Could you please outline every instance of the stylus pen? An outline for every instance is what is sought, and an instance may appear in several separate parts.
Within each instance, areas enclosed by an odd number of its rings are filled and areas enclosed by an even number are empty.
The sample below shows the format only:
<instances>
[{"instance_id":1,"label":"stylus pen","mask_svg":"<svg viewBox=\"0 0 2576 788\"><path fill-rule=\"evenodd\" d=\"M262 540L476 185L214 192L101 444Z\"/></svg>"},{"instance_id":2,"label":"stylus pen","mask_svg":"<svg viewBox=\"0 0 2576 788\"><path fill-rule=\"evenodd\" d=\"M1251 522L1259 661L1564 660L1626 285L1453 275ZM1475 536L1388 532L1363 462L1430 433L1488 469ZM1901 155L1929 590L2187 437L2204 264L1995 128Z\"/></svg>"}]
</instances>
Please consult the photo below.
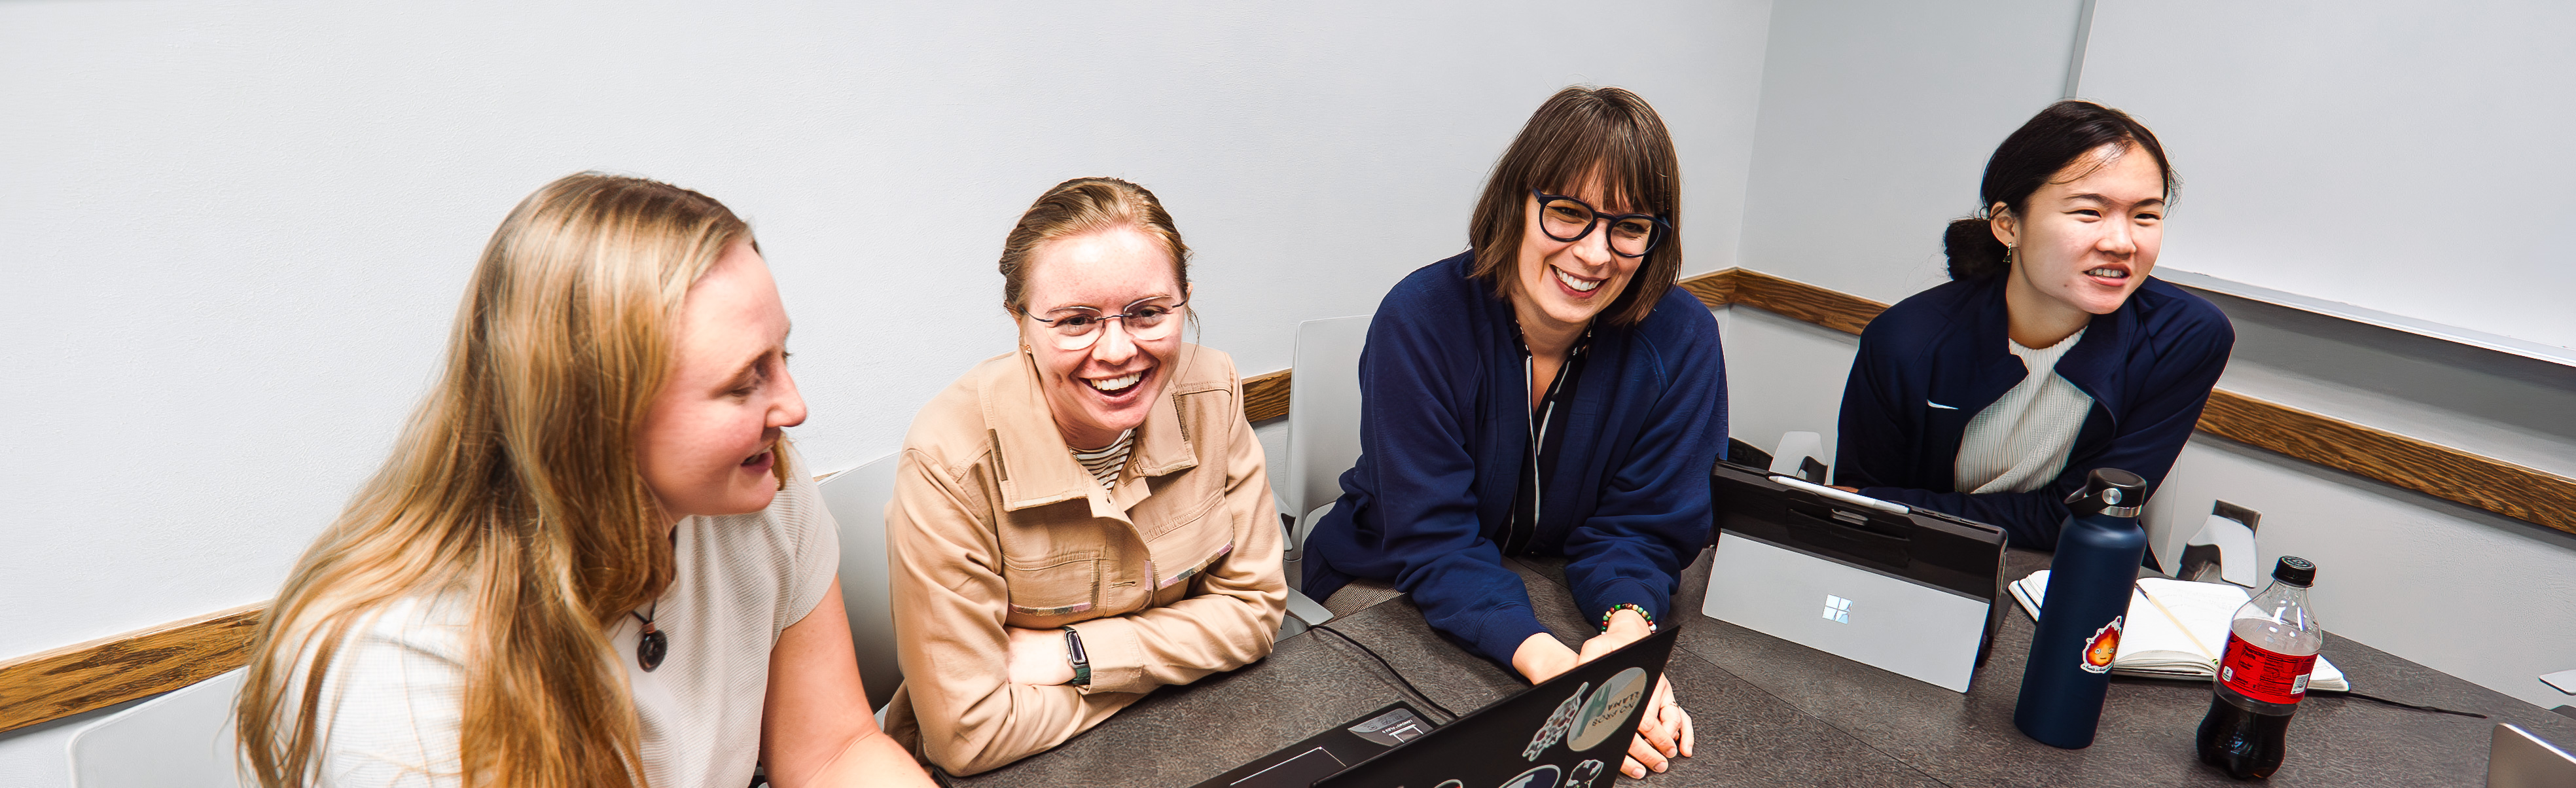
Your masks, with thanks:
<instances>
[{"instance_id":1,"label":"stylus pen","mask_svg":"<svg viewBox=\"0 0 2576 788\"><path fill-rule=\"evenodd\" d=\"M1768 478L1784 485L1850 504L1869 508L1897 515L1907 515L1912 511L1905 505L1873 498L1781 474L1772 474Z\"/></svg>"}]
</instances>

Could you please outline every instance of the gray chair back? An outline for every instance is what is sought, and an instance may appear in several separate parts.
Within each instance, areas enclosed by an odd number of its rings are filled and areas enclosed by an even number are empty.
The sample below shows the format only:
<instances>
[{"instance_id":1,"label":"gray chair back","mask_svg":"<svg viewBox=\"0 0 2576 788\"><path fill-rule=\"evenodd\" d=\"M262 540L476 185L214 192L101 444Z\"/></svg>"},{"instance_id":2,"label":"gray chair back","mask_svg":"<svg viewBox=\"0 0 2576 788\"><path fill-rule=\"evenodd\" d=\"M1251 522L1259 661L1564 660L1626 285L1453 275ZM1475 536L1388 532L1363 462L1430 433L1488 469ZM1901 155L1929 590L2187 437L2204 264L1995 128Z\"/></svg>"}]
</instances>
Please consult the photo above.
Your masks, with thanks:
<instances>
[{"instance_id":1,"label":"gray chair back","mask_svg":"<svg viewBox=\"0 0 2576 788\"><path fill-rule=\"evenodd\" d=\"M1292 563L1302 557L1302 543L1318 510L1336 501L1341 493L1338 478L1355 464L1361 452L1360 440L1361 394L1356 370L1372 317L1365 315L1304 321L1298 327L1293 350L1285 484L1281 497L1288 508L1281 513L1293 520L1286 550Z\"/></svg>"},{"instance_id":2,"label":"gray chair back","mask_svg":"<svg viewBox=\"0 0 2576 788\"><path fill-rule=\"evenodd\" d=\"M897 656L890 596L890 575L884 512L894 490L899 454L889 455L829 477L819 487L825 503L837 523L841 553L839 572L843 600L859 665L871 708L883 708L903 679Z\"/></svg>"},{"instance_id":3,"label":"gray chair back","mask_svg":"<svg viewBox=\"0 0 2576 788\"><path fill-rule=\"evenodd\" d=\"M237 788L242 785L233 706L247 669L236 669L167 693L87 725L73 734L68 744L72 788Z\"/></svg>"}]
</instances>

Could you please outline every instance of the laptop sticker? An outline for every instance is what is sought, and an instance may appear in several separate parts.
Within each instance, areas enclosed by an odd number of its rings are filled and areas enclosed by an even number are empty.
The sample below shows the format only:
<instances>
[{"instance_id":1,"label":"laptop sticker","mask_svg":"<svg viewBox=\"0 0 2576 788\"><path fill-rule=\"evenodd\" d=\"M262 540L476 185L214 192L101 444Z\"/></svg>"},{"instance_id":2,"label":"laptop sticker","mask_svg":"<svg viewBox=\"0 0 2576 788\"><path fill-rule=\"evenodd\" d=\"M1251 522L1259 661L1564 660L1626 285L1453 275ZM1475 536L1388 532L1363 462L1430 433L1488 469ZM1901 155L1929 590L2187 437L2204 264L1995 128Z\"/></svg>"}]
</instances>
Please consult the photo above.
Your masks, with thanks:
<instances>
[{"instance_id":1,"label":"laptop sticker","mask_svg":"<svg viewBox=\"0 0 2576 788\"><path fill-rule=\"evenodd\" d=\"M1397 708L1346 730L1367 740L1392 747L1418 737L1429 731L1429 726L1409 709Z\"/></svg>"},{"instance_id":2,"label":"laptop sticker","mask_svg":"<svg viewBox=\"0 0 2576 788\"><path fill-rule=\"evenodd\" d=\"M1536 767L1518 775L1502 784L1499 788L1557 788L1562 771L1558 766L1550 764Z\"/></svg>"},{"instance_id":3,"label":"laptop sticker","mask_svg":"<svg viewBox=\"0 0 2576 788\"><path fill-rule=\"evenodd\" d=\"M1603 773L1604 769L1603 761L1596 759L1582 761L1569 773L1564 788L1590 788L1591 783Z\"/></svg>"},{"instance_id":4,"label":"laptop sticker","mask_svg":"<svg viewBox=\"0 0 2576 788\"><path fill-rule=\"evenodd\" d=\"M1586 701L1574 724L1568 743L1569 749L1579 752L1591 749L1620 733L1627 716L1639 704L1648 688L1645 668L1631 667L1616 674Z\"/></svg>"},{"instance_id":5,"label":"laptop sticker","mask_svg":"<svg viewBox=\"0 0 2576 788\"><path fill-rule=\"evenodd\" d=\"M1579 686L1575 692L1559 704L1543 726L1535 734L1523 752L1525 759L1534 760L1547 748L1563 738L1573 722L1592 684L1585 682Z\"/></svg>"}]
</instances>

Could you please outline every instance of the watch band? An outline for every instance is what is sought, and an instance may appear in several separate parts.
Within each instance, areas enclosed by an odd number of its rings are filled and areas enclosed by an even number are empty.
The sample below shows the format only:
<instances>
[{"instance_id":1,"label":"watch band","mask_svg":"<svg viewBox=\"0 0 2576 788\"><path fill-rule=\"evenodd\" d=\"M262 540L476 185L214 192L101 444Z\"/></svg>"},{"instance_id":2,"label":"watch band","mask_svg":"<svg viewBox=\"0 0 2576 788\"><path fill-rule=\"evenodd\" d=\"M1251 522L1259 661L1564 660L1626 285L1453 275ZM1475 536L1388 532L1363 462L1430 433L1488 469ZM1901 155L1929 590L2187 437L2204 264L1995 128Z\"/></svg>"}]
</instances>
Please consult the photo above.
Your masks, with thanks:
<instances>
[{"instance_id":1,"label":"watch band","mask_svg":"<svg viewBox=\"0 0 2576 788\"><path fill-rule=\"evenodd\" d=\"M1067 656L1075 674L1070 684L1076 686L1088 686L1091 681L1091 667L1081 639L1077 630L1069 625L1061 628L1065 633Z\"/></svg>"}]
</instances>

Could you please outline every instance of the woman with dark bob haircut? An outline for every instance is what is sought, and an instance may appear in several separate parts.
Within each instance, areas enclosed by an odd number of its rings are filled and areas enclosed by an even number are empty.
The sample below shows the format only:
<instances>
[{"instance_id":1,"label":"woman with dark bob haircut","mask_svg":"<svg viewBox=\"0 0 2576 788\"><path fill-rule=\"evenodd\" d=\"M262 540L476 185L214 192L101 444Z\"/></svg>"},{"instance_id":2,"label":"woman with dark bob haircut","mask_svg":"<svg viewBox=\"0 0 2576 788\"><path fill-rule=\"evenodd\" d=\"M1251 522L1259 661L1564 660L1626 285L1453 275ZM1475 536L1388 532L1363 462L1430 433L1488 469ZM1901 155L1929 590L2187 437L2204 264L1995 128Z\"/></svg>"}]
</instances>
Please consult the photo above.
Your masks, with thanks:
<instances>
[{"instance_id":1,"label":"woman with dark bob haircut","mask_svg":"<svg viewBox=\"0 0 2576 788\"><path fill-rule=\"evenodd\" d=\"M1344 493L1313 529L1304 561L1304 591L1321 600L1356 580L1377 581L1409 594L1432 626L1537 683L1646 636L1668 612L1680 571L1705 545L1711 516L1708 476L1726 441L1726 391L1718 328L1708 308L1674 285L1679 267L1677 156L1664 124L1645 100L1623 89L1570 87L1540 106L1495 166L1469 225L1469 251L1413 271L1386 296L1371 323L1358 371L1363 394L1360 459L1341 479ZM1504 556L1562 555L1573 600L1598 628L1562 641L1535 616L1528 590ZM1638 778L1693 749L1688 719L1661 684L1621 771Z\"/></svg>"},{"instance_id":2,"label":"woman with dark bob haircut","mask_svg":"<svg viewBox=\"0 0 2576 788\"><path fill-rule=\"evenodd\" d=\"M2007 138L1988 161L1977 215L1952 222L1945 237L1951 280L1887 309L1865 329L1844 393L1840 414L1836 481L1864 494L1991 523L2004 528L2015 546L2052 550L2067 512L2063 501L2097 468L2118 468L2143 476L2152 495L2188 439L2233 347L2233 327L2213 304L2150 276L2160 249L2162 222L2177 181L2155 134L2123 112L2071 99L2046 108Z\"/></svg>"}]
</instances>

